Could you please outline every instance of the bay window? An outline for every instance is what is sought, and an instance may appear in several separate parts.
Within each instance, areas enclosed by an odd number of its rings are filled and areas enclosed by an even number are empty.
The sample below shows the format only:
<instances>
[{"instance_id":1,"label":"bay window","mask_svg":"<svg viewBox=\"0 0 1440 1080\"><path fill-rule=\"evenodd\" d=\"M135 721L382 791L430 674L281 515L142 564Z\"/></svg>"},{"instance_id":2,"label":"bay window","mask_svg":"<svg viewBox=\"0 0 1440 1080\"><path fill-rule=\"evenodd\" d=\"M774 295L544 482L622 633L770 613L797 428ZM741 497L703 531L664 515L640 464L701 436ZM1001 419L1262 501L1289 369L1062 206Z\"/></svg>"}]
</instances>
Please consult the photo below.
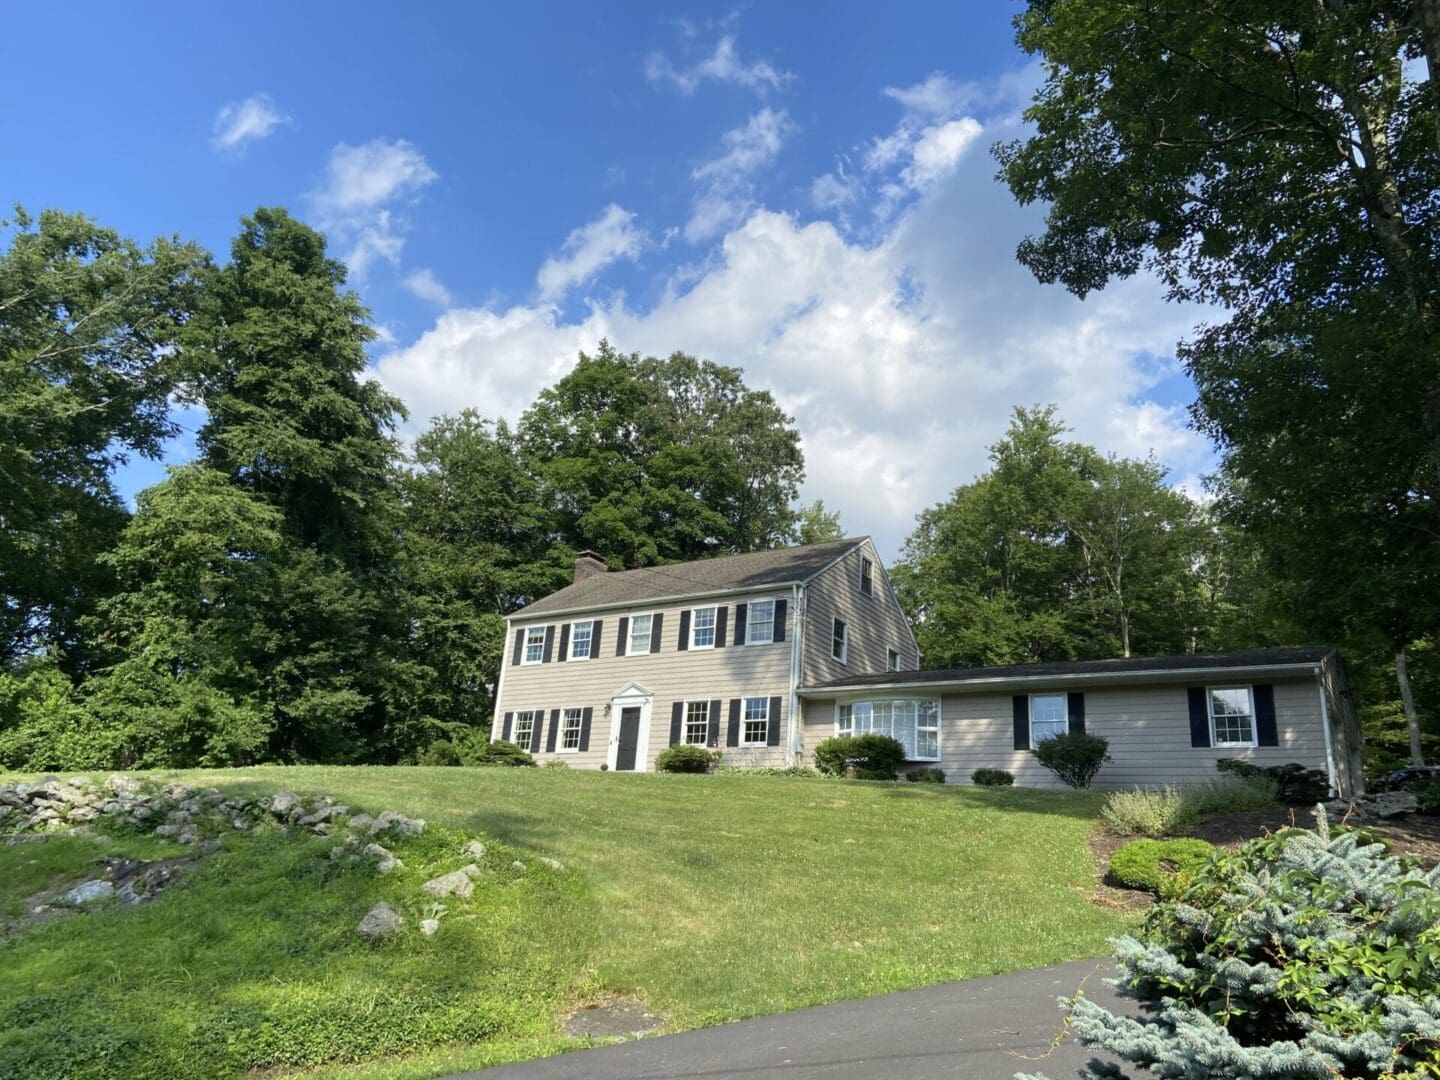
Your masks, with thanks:
<instances>
[{"instance_id":1,"label":"bay window","mask_svg":"<svg viewBox=\"0 0 1440 1080\"><path fill-rule=\"evenodd\" d=\"M842 703L837 708L836 735L883 734L894 738L903 745L908 760L940 760L939 725L940 710L939 701L932 699L889 699Z\"/></svg>"}]
</instances>

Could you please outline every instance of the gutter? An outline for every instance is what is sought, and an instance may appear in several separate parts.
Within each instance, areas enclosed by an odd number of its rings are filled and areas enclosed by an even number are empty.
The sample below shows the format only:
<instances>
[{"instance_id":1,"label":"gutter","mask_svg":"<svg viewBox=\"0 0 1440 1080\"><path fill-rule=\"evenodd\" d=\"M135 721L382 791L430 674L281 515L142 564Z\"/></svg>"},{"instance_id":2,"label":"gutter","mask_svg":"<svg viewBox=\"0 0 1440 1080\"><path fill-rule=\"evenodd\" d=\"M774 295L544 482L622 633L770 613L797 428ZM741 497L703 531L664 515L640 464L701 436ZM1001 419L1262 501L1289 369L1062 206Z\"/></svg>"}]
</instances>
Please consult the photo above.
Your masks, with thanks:
<instances>
[{"instance_id":1,"label":"gutter","mask_svg":"<svg viewBox=\"0 0 1440 1080\"><path fill-rule=\"evenodd\" d=\"M879 691L934 690L950 689L957 691L1014 685L1032 685L1045 682L1106 682L1214 676L1302 673L1319 674L1321 664L1311 661L1297 663L1227 667L1091 672L1060 674L995 676L987 677L916 680L902 682L825 685L799 688L798 692L801 697L826 698Z\"/></svg>"}]
</instances>

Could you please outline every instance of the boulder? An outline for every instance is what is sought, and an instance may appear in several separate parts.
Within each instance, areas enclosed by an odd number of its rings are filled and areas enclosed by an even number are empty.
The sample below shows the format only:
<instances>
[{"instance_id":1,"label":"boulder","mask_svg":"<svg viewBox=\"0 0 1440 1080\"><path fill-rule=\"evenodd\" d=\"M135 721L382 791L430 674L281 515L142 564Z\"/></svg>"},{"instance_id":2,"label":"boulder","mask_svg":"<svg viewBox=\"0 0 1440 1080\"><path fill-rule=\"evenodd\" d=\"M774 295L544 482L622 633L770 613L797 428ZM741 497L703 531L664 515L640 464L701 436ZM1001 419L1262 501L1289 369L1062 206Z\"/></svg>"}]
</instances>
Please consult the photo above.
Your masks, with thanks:
<instances>
[{"instance_id":1,"label":"boulder","mask_svg":"<svg viewBox=\"0 0 1440 1080\"><path fill-rule=\"evenodd\" d=\"M72 906L81 907L111 898L115 895L115 888L112 882L102 879L93 879L82 883L72 888L61 896L60 902Z\"/></svg>"},{"instance_id":2,"label":"boulder","mask_svg":"<svg viewBox=\"0 0 1440 1080\"><path fill-rule=\"evenodd\" d=\"M377 859L375 868L378 873L387 874L404 866L403 862L397 858L389 851L381 845L372 843L365 846L361 853L365 856ZM343 847L335 850L344 851Z\"/></svg>"},{"instance_id":3,"label":"boulder","mask_svg":"<svg viewBox=\"0 0 1440 1080\"><path fill-rule=\"evenodd\" d=\"M393 934L403 929L404 921L399 912L386 902L380 901L374 905L357 926L356 931L359 936L368 940L376 940Z\"/></svg>"},{"instance_id":4,"label":"boulder","mask_svg":"<svg viewBox=\"0 0 1440 1080\"><path fill-rule=\"evenodd\" d=\"M393 811L386 810L382 812L370 827L371 835L379 835L390 833L403 837L418 836L423 832L426 824L423 819L412 819Z\"/></svg>"},{"instance_id":5,"label":"boulder","mask_svg":"<svg viewBox=\"0 0 1440 1080\"><path fill-rule=\"evenodd\" d=\"M476 860L480 860L484 858L486 853L486 847L481 841L473 839L466 842L461 848L460 853L465 856Z\"/></svg>"},{"instance_id":6,"label":"boulder","mask_svg":"<svg viewBox=\"0 0 1440 1080\"><path fill-rule=\"evenodd\" d=\"M293 792L287 789L281 789L271 797L269 805L270 812L277 817L288 817L302 806L300 798Z\"/></svg>"},{"instance_id":7,"label":"boulder","mask_svg":"<svg viewBox=\"0 0 1440 1080\"><path fill-rule=\"evenodd\" d=\"M459 871L473 880L481 876L483 872L477 864L471 863L462 867Z\"/></svg>"},{"instance_id":8,"label":"boulder","mask_svg":"<svg viewBox=\"0 0 1440 1080\"><path fill-rule=\"evenodd\" d=\"M472 879L464 870L457 870L427 881L422 885L422 889L429 894L436 897L454 896L465 900L473 894L474 886Z\"/></svg>"},{"instance_id":9,"label":"boulder","mask_svg":"<svg viewBox=\"0 0 1440 1080\"><path fill-rule=\"evenodd\" d=\"M363 813L355 815L349 819L348 823L351 828L357 830L367 830L374 824L375 820L373 816Z\"/></svg>"}]
</instances>

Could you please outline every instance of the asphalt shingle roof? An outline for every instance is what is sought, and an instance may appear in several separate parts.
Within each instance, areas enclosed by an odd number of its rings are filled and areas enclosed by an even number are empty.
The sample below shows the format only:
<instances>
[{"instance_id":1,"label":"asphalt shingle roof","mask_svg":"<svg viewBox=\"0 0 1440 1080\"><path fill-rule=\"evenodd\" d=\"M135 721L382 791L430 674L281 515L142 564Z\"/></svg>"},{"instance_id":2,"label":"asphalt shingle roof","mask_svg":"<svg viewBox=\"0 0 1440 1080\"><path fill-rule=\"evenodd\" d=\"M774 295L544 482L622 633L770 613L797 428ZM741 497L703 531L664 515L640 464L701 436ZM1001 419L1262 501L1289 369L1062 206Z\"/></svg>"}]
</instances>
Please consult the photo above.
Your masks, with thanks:
<instances>
[{"instance_id":1,"label":"asphalt shingle roof","mask_svg":"<svg viewBox=\"0 0 1440 1080\"><path fill-rule=\"evenodd\" d=\"M1124 674L1179 670L1207 670L1312 663L1320 662L1335 650L1330 646L1271 648L1236 652L1108 659L1104 660L1043 662L997 666L871 673L809 686L806 690L855 688L874 685L946 683L1013 678L1103 674Z\"/></svg>"},{"instance_id":2,"label":"asphalt shingle roof","mask_svg":"<svg viewBox=\"0 0 1440 1080\"><path fill-rule=\"evenodd\" d=\"M733 555L676 564L597 574L526 605L512 616L515 620L557 612L597 608L805 581L864 542L864 536L835 541Z\"/></svg>"}]
</instances>

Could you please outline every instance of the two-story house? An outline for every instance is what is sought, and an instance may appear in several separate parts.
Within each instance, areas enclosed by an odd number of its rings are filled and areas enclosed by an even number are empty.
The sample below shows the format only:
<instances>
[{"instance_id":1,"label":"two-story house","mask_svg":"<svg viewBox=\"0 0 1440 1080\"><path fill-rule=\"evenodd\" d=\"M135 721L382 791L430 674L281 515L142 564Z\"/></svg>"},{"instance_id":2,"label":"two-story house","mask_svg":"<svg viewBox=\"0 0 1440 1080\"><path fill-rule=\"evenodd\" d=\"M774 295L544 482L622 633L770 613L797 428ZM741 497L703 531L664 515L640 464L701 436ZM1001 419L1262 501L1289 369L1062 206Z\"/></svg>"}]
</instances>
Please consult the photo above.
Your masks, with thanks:
<instances>
[{"instance_id":1,"label":"two-story house","mask_svg":"<svg viewBox=\"0 0 1440 1080\"><path fill-rule=\"evenodd\" d=\"M613 573L595 553L581 552L572 584L509 615L509 644L498 688L491 738L517 742L541 759L557 759L582 768L646 772L664 748L684 742L721 750L730 765L779 766L806 762L818 741L835 735L875 731L897 737L913 762L940 765L951 782L967 782L978 767L1007 769L1024 785L1053 786L1056 782L1029 751L1038 741L1066 731L1089 731L1107 737L1113 761L1102 770L1096 786L1115 787L1195 782L1214 777L1218 758L1237 757L1267 765L1294 762L1325 771L1333 791L1346 794L1362 790L1359 730L1338 653L1325 647L921 671L918 647L872 542L864 537Z\"/></svg>"}]
</instances>

